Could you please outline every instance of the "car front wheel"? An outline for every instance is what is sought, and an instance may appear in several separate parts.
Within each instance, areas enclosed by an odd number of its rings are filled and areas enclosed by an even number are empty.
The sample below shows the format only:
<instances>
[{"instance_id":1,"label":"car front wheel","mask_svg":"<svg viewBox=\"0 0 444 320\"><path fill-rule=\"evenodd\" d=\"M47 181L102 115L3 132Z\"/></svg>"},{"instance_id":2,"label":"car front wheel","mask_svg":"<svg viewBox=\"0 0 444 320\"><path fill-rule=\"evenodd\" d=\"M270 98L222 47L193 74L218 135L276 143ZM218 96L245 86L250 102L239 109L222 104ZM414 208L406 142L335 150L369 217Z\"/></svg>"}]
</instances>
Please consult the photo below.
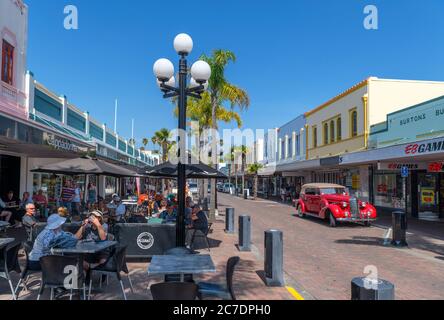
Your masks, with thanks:
<instances>
[{"instance_id":1,"label":"car front wheel","mask_svg":"<svg viewBox=\"0 0 444 320\"><path fill-rule=\"evenodd\" d=\"M298 217L303 218L305 217L305 215L302 211L302 210L301 206L298 206L297 209L297 213Z\"/></svg>"},{"instance_id":2,"label":"car front wheel","mask_svg":"<svg viewBox=\"0 0 444 320\"><path fill-rule=\"evenodd\" d=\"M329 215L329 223L330 227L335 228L337 226L337 222L335 218L331 212Z\"/></svg>"}]
</instances>

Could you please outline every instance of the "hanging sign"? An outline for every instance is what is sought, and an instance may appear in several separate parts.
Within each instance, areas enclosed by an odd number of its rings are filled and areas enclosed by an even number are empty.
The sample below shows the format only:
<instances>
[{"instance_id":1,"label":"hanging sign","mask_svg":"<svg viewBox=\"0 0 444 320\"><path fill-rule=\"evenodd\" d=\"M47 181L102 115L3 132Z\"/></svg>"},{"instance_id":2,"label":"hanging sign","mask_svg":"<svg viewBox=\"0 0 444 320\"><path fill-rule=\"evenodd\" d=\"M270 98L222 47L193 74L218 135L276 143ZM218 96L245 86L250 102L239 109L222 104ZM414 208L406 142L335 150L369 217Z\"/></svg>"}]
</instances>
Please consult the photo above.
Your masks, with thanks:
<instances>
[{"instance_id":1,"label":"hanging sign","mask_svg":"<svg viewBox=\"0 0 444 320\"><path fill-rule=\"evenodd\" d=\"M444 163L442 162L433 162L428 165L428 172L435 173L443 172L444 170Z\"/></svg>"}]
</instances>

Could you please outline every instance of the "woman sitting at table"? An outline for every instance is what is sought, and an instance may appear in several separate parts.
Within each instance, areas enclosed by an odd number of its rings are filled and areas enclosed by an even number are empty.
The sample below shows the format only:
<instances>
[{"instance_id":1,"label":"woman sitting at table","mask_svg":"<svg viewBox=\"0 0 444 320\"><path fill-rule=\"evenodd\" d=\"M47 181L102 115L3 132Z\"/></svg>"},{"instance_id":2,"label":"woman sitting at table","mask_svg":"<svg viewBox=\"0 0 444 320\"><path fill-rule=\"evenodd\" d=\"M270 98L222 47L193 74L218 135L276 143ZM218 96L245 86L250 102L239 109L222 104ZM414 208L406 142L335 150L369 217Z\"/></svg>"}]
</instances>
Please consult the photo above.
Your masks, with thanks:
<instances>
[{"instance_id":1,"label":"woman sitting at table","mask_svg":"<svg viewBox=\"0 0 444 320\"><path fill-rule=\"evenodd\" d=\"M64 218L57 214L53 214L48 218L47 225L43 231L38 235L34 243L33 248L29 256L29 264L30 270L36 271L41 269L39 258L50 255L50 244L57 238L63 235L68 235L72 237L72 235L62 231L62 225L66 222L66 218Z\"/></svg>"},{"instance_id":2,"label":"woman sitting at table","mask_svg":"<svg viewBox=\"0 0 444 320\"><path fill-rule=\"evenodd\" d=\"M82 225L76 234L76 238L80 240L95 241L103 241L107 240L108 236L108 225L104 223L103 216L102 212L96 210L91 212L89 218L83 221ZM103 251L97 254L89 255L85 257L84 265L84 269L88 270L106 262L109 255L109 251Z\"/></svg>"}]
</instances>

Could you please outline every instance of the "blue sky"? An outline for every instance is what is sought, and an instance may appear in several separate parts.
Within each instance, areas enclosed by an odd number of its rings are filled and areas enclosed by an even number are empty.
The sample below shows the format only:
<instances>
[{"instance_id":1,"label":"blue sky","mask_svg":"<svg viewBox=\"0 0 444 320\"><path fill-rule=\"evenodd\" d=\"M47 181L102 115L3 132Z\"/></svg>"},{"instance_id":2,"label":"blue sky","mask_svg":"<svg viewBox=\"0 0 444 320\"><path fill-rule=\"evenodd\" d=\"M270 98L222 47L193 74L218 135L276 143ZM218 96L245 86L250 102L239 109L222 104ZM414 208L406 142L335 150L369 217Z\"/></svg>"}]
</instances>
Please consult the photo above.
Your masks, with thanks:
<instances>
[{"instance_id":1,"label":"blue sky","mask_svg":"<svg viewBox=\"0 0 444 320\"><path fill-rule=\"evenodd\" d=\"M72 103L84 110L88 110L94 118L113 126L114 99L119 98L118 133L126 137L131 137L131 119L136 118L135 138L139 140L144 137L151 137L154 132L162 127L173 128L178 124L172 113L174 107L162 98L155 82L151 67L157 58L165 57L176 62L177 56L172 45L175 35L184 31L192 36L195 46L189 60L194 61L203 53L209 53L218 47L235 51L237 62L227 68L227 78L233 83L247 90L251 99L250 109L242 114L245 127L254 129L278 127L306 111L317 106L356 83L370 76L405 79L444 80L444 2L440 0L339 0L291 0L285 1L233 0L192 2L188 1L104 0L26 0L30 11L28 69L34 72L36 79L58 94L65 94ZM79 30L68 31L63 28L64 6L75 4L79 11ZM379 29L370 31L363 27L364 7L370 4L376 5L379 11Z\"/></svg>"}]
</instances>

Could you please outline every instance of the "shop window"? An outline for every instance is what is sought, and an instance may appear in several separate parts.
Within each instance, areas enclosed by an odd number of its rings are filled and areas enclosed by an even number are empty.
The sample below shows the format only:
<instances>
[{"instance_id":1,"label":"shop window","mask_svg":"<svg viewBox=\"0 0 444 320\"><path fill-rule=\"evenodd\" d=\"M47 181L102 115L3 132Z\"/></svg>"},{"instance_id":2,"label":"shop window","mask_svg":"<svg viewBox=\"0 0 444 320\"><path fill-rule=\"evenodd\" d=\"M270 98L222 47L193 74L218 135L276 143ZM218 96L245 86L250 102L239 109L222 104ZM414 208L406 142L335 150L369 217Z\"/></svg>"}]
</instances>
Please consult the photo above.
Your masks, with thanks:
<instances>
[{"instance_id":1,"label":"shop window","mask_svg":"<svg viewBox=\"0 0 444 320\"><path fill-rule=\"evenodd\" d=\"M1 77L2 81L8 83L9 85L13 85L13 69L14 51L14 47L10 44L7 41L3 40L2 51L2 62Z\"/></svg>"},{"instance_id":2,"label":"shop window","mask_svg":"<svg viewBox=\"0 0 444 320\"><path fill-rule=\"evenodd\" d=\"M336 122L337 122L337 141L340 141L342 138L342 122L341 117L339 117Z\"/></svg>"},{"instance_id":3,"label":"shop window","mask_svg":"<svg viewBox=\"0 0 444 320\"><path fill-rule=\"evenodd\" d=\"M334 143L335 141L335 122L332 120L330 123L330 143Z\"/></svg>"},{"instance_id":4,"label":"shop window","mask_svg":"<svg viewBox=\"0 0 444 320\"><path fill-rule=\"evenodd\" d=\"M350 114L350 129L351 137L356 137L358 134L358 114L356 110L352 110Z\"/></svg>"},{"instance_id":5,"label":"shop window","mask_svg":"<svg viewBox=\"0 0 444 320\"><path fill-rule=\"evenodd\" d=\"M313 148L317 148L317 143L318 139L317 134L317 128L315 125L312 129L313 137Z\"/></svg>"},{"instance_id":6,"label":"shop window","mask_svg":"<svg viewBox=\"0 0 444 320\"><path fill-rule=\"evenodd\" d=\"M374 191L375 199L374 204L377 206L391 208L396 208L403 209L405 206L405 202L403 198L403 185L401 176L395 173L379 173L375 175L374 182Z\"/></svg>"},{"instance_id":7,"label":"shop window","mask_svg":"<svg viewBox=\"0 0 444 320\"><path fill-rule=\"evenodd\" d=\"M324 137L324 145L327 145L329 142L329 138L328 136L329 132L328 123L325 123L324 126L324 133L323 131Z\"/></svg>"}]
</instances>

